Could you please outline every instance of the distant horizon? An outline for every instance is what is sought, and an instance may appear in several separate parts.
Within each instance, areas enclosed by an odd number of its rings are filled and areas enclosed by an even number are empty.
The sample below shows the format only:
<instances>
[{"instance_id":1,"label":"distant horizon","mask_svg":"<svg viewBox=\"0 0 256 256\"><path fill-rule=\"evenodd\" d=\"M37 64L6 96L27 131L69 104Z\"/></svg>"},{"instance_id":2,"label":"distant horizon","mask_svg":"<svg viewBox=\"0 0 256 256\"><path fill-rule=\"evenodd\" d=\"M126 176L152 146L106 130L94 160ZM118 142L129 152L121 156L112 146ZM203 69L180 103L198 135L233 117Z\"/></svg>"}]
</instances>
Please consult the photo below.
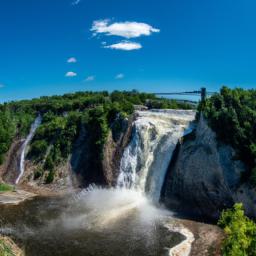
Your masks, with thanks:
<instances>
[{"instance_id":1,"label":"distant horizon","mask_svg":"<svg viewBox=\"0 0 256 256\"><path fill-rule=\"evenodd\" d=\"M240 1L222 0L210 1L198 0L194 1L176 0L171 1L159 0L144 0L138 1L132 0L125 3L119 0L100 1L80 0L28 0L24 2L19 0L3 0L0 4L0 28L1 36L0 59L0 102L36 98L43 96L58 95L80 91L97 91L130 90L135 89L139 91L150 92L181 91L196 90L201 87L205 87L210 91L217 91L224 85L232 88L239 87L247 89L256 88L255 64L256 54L255 48L256 42L255 26L256 22L256 17L254 13L256 2L252 0Z\"/></svg>"},{"instance_id":2,"label":"distant horizon","mask_svg":"<svg viewBox=\"0 0 256 256\"><path fill-rule=\"evenodd\" d=\"M114 91L125 91L130 92L134 90L138 91L140 93L144 93L153 94L158 93L162 93L181 92L186 90L174 91L165 91L167 92L162 91L158 92L142 91L134 88L130 90L120 90L116 89L109 91L111 90L82 90L65 92L57 94L40 95L38 96L27 98L11 99L6 101L1 98L0 99L0 104L1 104L18 101L28 100L37 99L43 97L47 97L62 96L66 94L73 94L81 92L92 92L94 93L108 91L106 92L111 93ZM199 101L201 96L199 95L163 95L156 96L160 98L165 98L169 99L178 100L191 101L195 102ZM232 89L239 88L246 90L254 89L256 88L243 88L238 86L236 87L231 88L232 87L226 86L228 87ZM218 93L221 88L227 85L223 85L217 91L213 91ZM193 90L198 90L201 88L196 88Z\"/></svg>"}]
</instances>

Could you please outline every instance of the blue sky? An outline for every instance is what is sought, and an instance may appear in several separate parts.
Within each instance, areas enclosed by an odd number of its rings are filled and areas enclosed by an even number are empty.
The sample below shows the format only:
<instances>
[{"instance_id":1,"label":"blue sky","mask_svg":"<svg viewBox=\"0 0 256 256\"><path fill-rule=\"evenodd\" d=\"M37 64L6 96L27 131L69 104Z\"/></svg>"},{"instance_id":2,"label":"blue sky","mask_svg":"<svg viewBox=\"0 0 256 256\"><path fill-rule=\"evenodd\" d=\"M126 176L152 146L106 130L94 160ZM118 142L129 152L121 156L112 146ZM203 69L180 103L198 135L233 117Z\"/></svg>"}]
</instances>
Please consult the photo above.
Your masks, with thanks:
<instances>
[{"instance_id":1,"label":"blue sky","mask_svg":"<svg viewBox=\"0 0 256 256\"><path fill-rule=\"evenodd\" d=\"M59 94L81 90L126 90L137 89L141 91L157 92L196 89L205 86L212 91L218 90L224 84L233 87L255 88L256 80L256 14L256 2L252 0L133 0L126 1L118 0L0 0L0 101L37 97L43 95Z\"/></svg>"}]
</instances>

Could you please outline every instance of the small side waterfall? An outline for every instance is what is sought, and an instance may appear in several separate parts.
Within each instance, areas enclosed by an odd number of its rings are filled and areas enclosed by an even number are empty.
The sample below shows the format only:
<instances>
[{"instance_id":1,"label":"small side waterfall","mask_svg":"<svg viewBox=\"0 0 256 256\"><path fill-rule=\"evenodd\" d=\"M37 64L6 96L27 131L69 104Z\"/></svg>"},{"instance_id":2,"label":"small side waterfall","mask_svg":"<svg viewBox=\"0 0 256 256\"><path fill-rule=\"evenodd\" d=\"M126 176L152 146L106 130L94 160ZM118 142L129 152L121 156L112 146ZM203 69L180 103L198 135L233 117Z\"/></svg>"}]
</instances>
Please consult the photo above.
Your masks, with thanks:
<instances>
[{"instance_id":1,"label":"small side waterfall","mask_svg":"<svg viewBox=\"0 0 256 256\"><path fill-rule=\"evenodd\" d=\"M193 128L191 123L195 118L195 111L189 110L154 110L150 111L137 111L137 117L134 123L134 129L131 142L130 143L125 150L120 165L120 173L117 182L118 187L132 188L145 193L155 202L159 202L161 190L169 163L173 152L179 139L184 135L191 132Z\"/></svg>"},{"instance_id":2,"label":"small side waterfall","mask_svg":"<svg viewBox=\"0 0 256 256\"><path fill-rule=\"evenodd\" d=\"M19 175L15 181L15 184L18 184L20 180L24 173L25 166L25 156L27 148L27 147L33 138L34 135L36 130L41 123L42 119L41 115L39 115L35 120L31 126L30 131L27 137L23 143L21 149L21 156L19 166Z\"/></svg>"}]
</instances>

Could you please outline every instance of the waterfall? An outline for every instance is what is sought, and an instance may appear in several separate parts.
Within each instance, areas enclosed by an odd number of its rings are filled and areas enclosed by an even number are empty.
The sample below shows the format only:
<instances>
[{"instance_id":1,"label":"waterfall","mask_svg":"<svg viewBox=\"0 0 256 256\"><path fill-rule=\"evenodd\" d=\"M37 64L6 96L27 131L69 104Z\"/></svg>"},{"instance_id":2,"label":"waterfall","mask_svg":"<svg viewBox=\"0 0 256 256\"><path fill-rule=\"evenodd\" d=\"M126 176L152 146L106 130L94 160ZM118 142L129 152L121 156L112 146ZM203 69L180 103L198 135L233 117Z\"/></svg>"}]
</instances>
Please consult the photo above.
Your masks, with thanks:
<instances>
[{"instance_id":1,"label":"waterfall","mask_svg":"<svg viewBox=\"0 0 256 256\"><path fill-rule=\"evenodd\" d=\"M120 164L120 173L117 182L118 187L130 188L138 190L147 194L154 202L159 202L161 190L163 184L167 169L173 153L179 139L184 135L191 132L193 128L193 124L190 123L195 119L195 111L189 110L152 110L150 111L137 111L136 113L137 117L133 125L133 132L131 141L124 152Z\"/></svg>"},{"instance_id":2,"label":"waterfall","mask_svg":"<svg viewBox=\"0 0 256 256\"><path fill-rule=\"evenodd\" d=\"M19 166L19 175L15 181L15 184L18 184L20 180L24 173L25 165L25 156L27 148L27 147L32 139L33 139L33 137L37 128L41 123L42 119L41 115L39 115L32 124L30 130L30 131L28 135L22 145L21 150L21 156Z\"/></svg>"}]
</instances>

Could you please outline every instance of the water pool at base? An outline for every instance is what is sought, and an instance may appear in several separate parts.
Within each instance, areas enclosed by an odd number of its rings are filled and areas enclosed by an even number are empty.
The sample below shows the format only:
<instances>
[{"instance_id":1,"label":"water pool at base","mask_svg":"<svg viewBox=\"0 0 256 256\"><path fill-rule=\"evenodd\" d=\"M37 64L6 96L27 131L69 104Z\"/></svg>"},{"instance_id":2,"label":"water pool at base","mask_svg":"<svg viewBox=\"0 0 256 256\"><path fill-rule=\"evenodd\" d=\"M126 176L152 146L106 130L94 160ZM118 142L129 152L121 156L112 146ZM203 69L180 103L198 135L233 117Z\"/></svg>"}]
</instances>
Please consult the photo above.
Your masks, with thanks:
<instances>
[{"instance_id":1,"label":"water pool at base","mask_svg":"<svg viewBox=\"0 0 256 256\"><path fill-rule=\"evenodd\" d=\"M165 228L160 217L160 212L147 204L134 205L134 201L128 201L123 197L118 196L118 199L113 204L112 199L106 202L109 195L113 198L113 193L108 195L108 192L103 194L97 193L90 197L85 197L81 200L73 197L51 198L38 197L17 206L0 206L0 233L11 236L24 250L26 256L117 256L151 256L166 255L169 248L181 242L185 238L178 233L172 233ZM92 204L95 199L94 197L102 197L101 200L97 200Z\"/></svg>"}]
</instances>

